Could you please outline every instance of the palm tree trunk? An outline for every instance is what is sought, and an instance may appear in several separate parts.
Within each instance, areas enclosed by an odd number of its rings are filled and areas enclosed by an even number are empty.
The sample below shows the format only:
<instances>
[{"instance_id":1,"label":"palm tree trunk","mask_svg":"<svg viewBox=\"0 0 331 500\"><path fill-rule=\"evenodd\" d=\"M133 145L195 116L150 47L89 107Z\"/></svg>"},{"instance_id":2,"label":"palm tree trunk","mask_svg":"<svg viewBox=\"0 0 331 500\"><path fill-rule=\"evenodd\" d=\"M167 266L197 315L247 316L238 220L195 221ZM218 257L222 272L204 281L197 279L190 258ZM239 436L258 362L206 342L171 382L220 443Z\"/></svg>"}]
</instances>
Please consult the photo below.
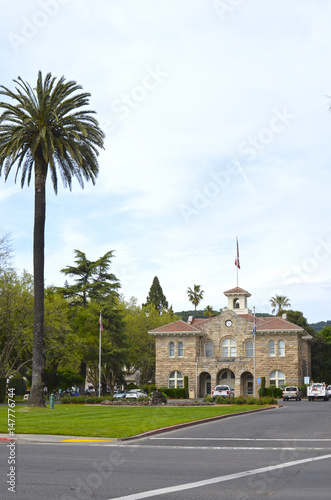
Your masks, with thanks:
<instances>
[{"instance_id":1,"label":"palm tree trunk","mask_svg":"<svg viewBox=\"0 0 331 500\"><path fill-rule=\"evenodd\" d=\"M44 370L44 257L45 227L46 207L45 200L46 180L47 166L42 158L36 158L35 165L35 201L34 224L33 258L34 280L34 319L33 342L32 381L31 390L29 400L29 405L45 407L43 378Z\"/></svg>"}]
</instances>

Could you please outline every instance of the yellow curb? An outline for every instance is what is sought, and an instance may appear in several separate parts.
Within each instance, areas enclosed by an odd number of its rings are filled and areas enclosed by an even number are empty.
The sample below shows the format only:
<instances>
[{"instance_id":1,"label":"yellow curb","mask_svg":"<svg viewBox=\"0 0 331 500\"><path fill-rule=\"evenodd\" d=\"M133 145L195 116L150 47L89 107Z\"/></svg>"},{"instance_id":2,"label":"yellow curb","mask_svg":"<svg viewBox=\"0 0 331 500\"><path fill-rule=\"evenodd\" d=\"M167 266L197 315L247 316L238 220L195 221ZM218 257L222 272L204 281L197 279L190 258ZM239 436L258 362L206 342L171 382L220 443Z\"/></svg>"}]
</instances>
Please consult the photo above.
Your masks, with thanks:
<instances>
[{"instance_id":1,"label":"yellow curb","mask_svg":"<svg viewBox=\"0 0 331 500\"><path fill-rule=\"evenodd\" d=\"M73 439L62 440L58 442L110 442L115 440L113 439L104 439L106 440L98 439L77 439L73 438Z\"/></svg>"}]
</instances>

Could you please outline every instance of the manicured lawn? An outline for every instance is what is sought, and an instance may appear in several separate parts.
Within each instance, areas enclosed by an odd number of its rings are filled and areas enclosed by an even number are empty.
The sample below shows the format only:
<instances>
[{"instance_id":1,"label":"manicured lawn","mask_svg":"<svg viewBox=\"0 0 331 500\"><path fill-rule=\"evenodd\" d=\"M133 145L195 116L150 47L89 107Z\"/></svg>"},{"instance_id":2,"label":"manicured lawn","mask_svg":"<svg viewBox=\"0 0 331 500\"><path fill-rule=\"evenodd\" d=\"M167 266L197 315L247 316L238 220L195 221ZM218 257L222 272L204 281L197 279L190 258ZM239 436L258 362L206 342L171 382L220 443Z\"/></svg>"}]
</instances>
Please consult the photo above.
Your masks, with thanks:
<instances>
[{"instance_id":1,"label":"manicured lawn","mask_svg":"<svg viewBox=\"0 0 331 500\"><path fill-rule=\"evenodd\" d=\"M186 422L228 414L251 410L263 407L254 405L191 407L129 407L73 405L56 404L53 409L30 408L17 404L15 414L16 426L15 430L16 434L46 434L99 437L120 438L132 436L143 432ZM0 433L8 433L7 418L7 407L3 405L0 409Z\"/></svg>"}]
</instances>

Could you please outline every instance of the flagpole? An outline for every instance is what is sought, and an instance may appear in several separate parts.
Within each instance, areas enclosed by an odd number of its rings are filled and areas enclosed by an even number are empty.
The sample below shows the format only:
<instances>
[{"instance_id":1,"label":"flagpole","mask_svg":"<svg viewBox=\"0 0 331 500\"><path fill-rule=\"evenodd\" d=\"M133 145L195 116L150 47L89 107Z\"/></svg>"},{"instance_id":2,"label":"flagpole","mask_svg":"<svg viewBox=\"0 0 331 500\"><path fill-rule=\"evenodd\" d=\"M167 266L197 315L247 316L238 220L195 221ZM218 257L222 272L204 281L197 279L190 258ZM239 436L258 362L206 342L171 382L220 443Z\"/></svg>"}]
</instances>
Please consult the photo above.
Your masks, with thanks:
<instances>
[{"instance_id":1,"label":"flagpole","mask_svg":"<svg viewBox=\"0 0 331 500\"><path fill-rule=\"evenodd\" d=\"M255 399L256 397L256 325L255 310L255 306L253 307L254 317L254 321L253 332L254 338L253 343L253 347L254 353L253 351L254 359L254 371L253 378L254 382L253 389L253 395Z\"/></svg>"},{"instance_id":2,"label":"flagpole","mask_svg":"<svg viewBox=\"0 0 331 500\"><path fill-rule=\"evenodd\" d=\"M101 384L101 338L102 322L102 318L101 313L100 311L99 329L99 377L98 394L100 398L100 396L101 388L100 390Z\"/></svg>"}]
</instances>

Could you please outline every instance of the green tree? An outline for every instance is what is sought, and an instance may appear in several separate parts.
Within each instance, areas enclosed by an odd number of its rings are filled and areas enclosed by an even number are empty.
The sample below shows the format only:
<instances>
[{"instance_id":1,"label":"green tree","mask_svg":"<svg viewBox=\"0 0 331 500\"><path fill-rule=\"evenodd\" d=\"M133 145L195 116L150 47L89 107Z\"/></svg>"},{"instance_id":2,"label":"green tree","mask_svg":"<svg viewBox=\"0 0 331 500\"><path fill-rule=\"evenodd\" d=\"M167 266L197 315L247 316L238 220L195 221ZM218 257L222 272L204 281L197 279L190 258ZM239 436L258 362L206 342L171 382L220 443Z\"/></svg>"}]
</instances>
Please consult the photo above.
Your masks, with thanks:
<instances>
[{"instance_id":1,"label":"green tree","mask_svg":"<svg viewBox=\"0 0 331 500\"><path fill-rule=\"evenodd\" d=\"M12 265L13 257L13 249L11 243L10 235L8 233L1 236L0 237L0 277L3 272L8 271L12 271L13 269Z\"/></svg>"},{"instance_id":2,"label":"green tree","mask_svg":"<svg viewBox=\"0 0 331 500\"><path fill-rule=\"evenodd\" d=\"M32 355L32 348L33 300L33 280L31 275L25 272L20 276L14 271L5 272L0 275L0 377L8 378L22 372L22 367L31 365Z\"/></svg>"},{"instance_id":3,"label":"green tree","mask_svg":"<svg viewBox=\"0 0 331 500\"><path fill-rule=\"evenodd\" d=\"M316 332L314 328L308 324L307 319L302 315L304 314L300 311L289 310L286 312L288 321L289 321L303 328L310 334L315 337L316 333Z\"/></svg>"},{"instance_id":4,"label":"green tree","mask_svg":"<svg viewBox=\"0 0 331 500\"><path fill-rule=\"evenodd\" d=\"M119 281L114 274L108 272L110 266L114 251L110 251L95 261L88 260L85 253L79 250L74 250L76 266L68 266L61 270L62 273L74 279L75 285L70 285L66 282L65 286L59 289L70 301L71 305L82 305L86 307L89 300L102 300L117 291L120 287Z\"/></svg>"},{"instance_id":5,"label":"green tree","mask_svg":"<svg viewBox=\"0 0 331 500\"><path fill-rule=\"evenodd\" d=\"M97 158L99 152L97 148L103 148L104 133L100 130L97 120L92 116L92 111L81 108L89 104L88 93L76 92L83 88L73 81L65 81L64 76L57 80L49 72L43 81L42 72L38 72L37 85L34 89L20 77L14 81L16 85L13 91L1 85L0 94L14 102L0 102L0 107L4 109L0 119L0 174L4 173L6 181L14 165L16 169L15 181L21 170L21 186L29 183L34 172L35 195L33 249L34 307L32 382L29 405L44 406L43 381L44 362L43 358L44 336L44 250L46 203L46 181L49 170L54 190L57 194L58 170L65 186L71 188L72 178L76 177L83 188L84 179L94 184L99 168Z\"/></svg>"},{"instance_id":6,"label":"green tree","mask_svg":"<svg viewBox=\"0 0 331 500\"><path fill-rule=\"evenodd\" d=\"M209 317L211 317L219 315L221 311L219 312L215 311L212 306L209 305L205 307L204 312L204 316Z\"/></svg>"},{"instance_id":7,"label":"green tree","mask_svg":"<svg viewBox=\"0 0 331 500\"><path fill-rule=\"evenodd\" d=\"M329 384L331 383L331 326L325 326L321 331L316 334L315 340L312 344L311 352L312 360L312 380L317 381L325 382Z\"/></svg>"},{"instance_id":8,"label":"green tree","mask_svg":"<svg viewBox=\"0 0 331 500\"><path fill-rule=\"evenodd\" d=\"M153 304L156 310L161 314L162 311L168 309L168 302L164 294L158 278L159 277L155 276L152 283L149 293L146 299L146 303L142 306L147 306L151 304Z\"/></svg>"},{"instance_id":9,"label":"green tree","mask_svg":"<svg viewBox=\"0 0 331 500\"><path fill-rule=\"evenodd\" d=\"M194 285L193 290L189 287L187 291L188 297L189 297L189 301L194 305L195 309L195 316L196 318L196 313L197 307L202 300L203 298L204 291L202 290L200 285Z\"/></svg>"},{"instance_id":10,"label":"green tree","mask_svg":"<svg viewBox=\"0 0 331 500\"><path fill-rule=\"evenodd\" d=\"M155 381L155 339L152 335L148 334L149 331L160 326L176 321L179 318L170 311L164 311L161 316L158 310L151 304L147 306L138 307L136 298L132 297L127 303L122 297L121 302L123 310L126 336L129 344L129 362L127 366L130 371L134 370L140 373L139 384L148 384Z\"/></svg>"},{"instance_id":11,"label":"green tree","mask_svg":"<svg viewBox=\"0 0 331 500\"><path fill-rule=\"evenodd\" d=\"M276 311L276 315L277 315L281 314L284 308L291 307L290 300L285 296L280 295L276 295L270 299L270 302L273 309L272 308L272 313L273 315Z\"/></svg>"},{"instance_id":12,"label":"green tree","mask_svg":"<svg viewBox=\"0 0 331 500\"><path fill-rule=\"evenodd\" d=\"M85 253L79 250L74 250L76 266L68 266L60 271L65 275L74 278L74 285L69 285L67 281L65 286L59 289L67 299L73 309L73 313L76 317L73 324L80 338L81 356L80 374L85 382L87 367L89 371L89 375L94 387L98 390L99 337L95 319L99 317L100 310L102 313L104 331L102 337L102 377L105 383L113 387L116 377L121 377L120 362L126 357L126 351L121 314L118 308L118 290L120 286L119 280L109 270L114 251L110 251L95 261L87 260ZM80 392L84 389L84 382L80 386Z\"/></svg>"}]
</instances>

